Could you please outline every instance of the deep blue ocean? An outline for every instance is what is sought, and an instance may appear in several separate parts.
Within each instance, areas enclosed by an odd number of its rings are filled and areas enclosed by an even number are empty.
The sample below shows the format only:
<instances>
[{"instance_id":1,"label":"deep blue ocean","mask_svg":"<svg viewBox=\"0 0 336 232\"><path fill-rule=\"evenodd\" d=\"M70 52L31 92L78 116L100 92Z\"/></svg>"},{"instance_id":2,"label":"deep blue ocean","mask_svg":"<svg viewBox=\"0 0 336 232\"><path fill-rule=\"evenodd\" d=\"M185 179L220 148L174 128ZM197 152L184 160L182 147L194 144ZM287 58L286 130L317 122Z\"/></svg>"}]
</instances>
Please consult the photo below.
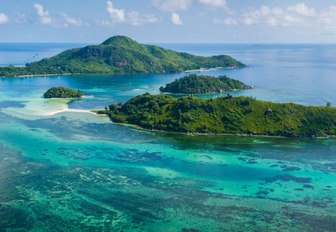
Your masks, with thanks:
<instances>
[{"instance_id":1,"label":"deep blue ocean","mask_svg":"<svg viewBox=\"0 0 336 232\"><path fill-rule=\"evenodd\" d=\"M170 133L144 131L110 122L108 118L93 114L89 110L100 109L112 103L128 101L131 97L147 92L159 94L159 87L187 74L171 74L118 75L108 76L69 76L18 78L0 78L0 231L194 231L336 231L336 141L332 139L295 139L229 136L192 136ZM299 104L324 106L328 102L336 106L336 45L222 44L159 44L166 48L202 55L230 55L249 66L243 69L217 69L195 73L217 76L226 75L257 87L251 90L237 91L233 95L253 96L258 99L279 102L294 102ZM57 54L66 49L85 46L85 44L0 44L0 66L12 64L19 66ZM85 94L84 99L73 101L42 98L43 93L52 86L64 86L82 90ZM203 95L204 99L220 95Z\"/></svg>"}]
</instances>

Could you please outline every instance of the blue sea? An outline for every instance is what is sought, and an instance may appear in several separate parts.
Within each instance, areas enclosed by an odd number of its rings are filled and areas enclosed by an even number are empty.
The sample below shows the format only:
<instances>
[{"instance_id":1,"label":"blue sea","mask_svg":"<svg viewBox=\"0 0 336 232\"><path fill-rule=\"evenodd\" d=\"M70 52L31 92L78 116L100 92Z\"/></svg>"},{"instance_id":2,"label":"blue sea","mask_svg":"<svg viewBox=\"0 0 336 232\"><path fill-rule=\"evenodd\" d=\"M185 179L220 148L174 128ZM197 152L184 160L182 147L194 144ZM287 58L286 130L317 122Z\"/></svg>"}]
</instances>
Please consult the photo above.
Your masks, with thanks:
<instances>
[{"instance_id":1,"label":"blue sea","mask_svg":"<svg viewBox=\"0 0 336 232\"><path fill-rule=\"evenodd\" d=\"M89 110L100 109L112 103L124 102L133 97L147 92L156 94L161 86L185 75L175 74L115 75L111 76L69 76L18 78L0 78L0 231L184 231L336 231L336 141L332 139L295 139L229 136L191 136L171 133L142 131L132 127L114 124L106 117L93 114ZM226 75L257 87L251 90L235 91L234 95L252 96L261 100L280 102L292 102L305 105L325 106L327 102L336 105L336 45L226 44L158 44L166 48L202 55L228 54L249 66L243 69L216 69L195 73L215 76ZM85 46L82 44L0 44L0 66L12 64L18 66L57 54L66 49ZM82 90L86 97L77 101L42 99L43 93L52 86L64 86ZM221 95L203 95L204 99Z\"/></svg>"}]
</instances>

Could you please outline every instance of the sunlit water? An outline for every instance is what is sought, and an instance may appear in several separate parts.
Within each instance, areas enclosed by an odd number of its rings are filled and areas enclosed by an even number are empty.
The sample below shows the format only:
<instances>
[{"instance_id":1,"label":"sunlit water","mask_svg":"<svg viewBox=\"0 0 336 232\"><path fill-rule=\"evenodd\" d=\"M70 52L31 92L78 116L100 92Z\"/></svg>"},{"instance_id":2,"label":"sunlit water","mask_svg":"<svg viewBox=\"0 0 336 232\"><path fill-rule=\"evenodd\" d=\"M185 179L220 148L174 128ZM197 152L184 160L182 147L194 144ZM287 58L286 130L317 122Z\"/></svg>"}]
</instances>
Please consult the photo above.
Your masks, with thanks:
<instances>
[{"instance_id":1,"label":"sunlit water","mask_svg":"<svg viewBox=\"0 0 336 232\"><path fill-rule=\"evenodd\" d=\"M0 231L203 231L336 231L336 142L332 140L304 140L250 137L220 136L190 136L168 133L142 131L130 127L113 124L107 118L90 113L89 109L100 109L111 103L126 101L132 97L146 92L157 93L160 86L185 74L179 74L147 75L38 77L30 78L0 79ZM246 69L232 70L220 69L201 73L215 75L227 75L257 87L252 90L234 92L235 95L253 96L259 99L281 102L293 102L309 105L324 105L329 101L336 104L336 65L335 61L336 51L335 46L258 45L163 45L169 48L192 52L202 55L229 54L250 66ZM63 47L17 45L11 51L3 52L9 48L0 45L0 59L3 64L20 64L32 61L30 55L35 53L52 55L60 51ZM45 100L40 97L51 86L66 86L84 91L85 98L77 101Z\"/></svg>"}]
</instances>

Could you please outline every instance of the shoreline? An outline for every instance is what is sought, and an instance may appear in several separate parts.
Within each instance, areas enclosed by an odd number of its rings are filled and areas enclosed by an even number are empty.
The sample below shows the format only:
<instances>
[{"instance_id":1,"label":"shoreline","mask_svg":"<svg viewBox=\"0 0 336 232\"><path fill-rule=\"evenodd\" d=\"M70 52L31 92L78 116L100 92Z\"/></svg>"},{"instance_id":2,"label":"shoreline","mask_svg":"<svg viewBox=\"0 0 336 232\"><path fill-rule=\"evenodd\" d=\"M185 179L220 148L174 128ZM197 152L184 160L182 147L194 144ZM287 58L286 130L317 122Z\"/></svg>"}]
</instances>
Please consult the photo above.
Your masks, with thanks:
<instances>
[{"instance_id":1,"label":"shoreline","mask_svg":"<svg viewBox=\"0 0 336 232\"><path fill-rule=\"evenodd\" d=\"M65 113L69 112L72 113L70 112L77 113L85 113L96 114L91 110L77 109L65 108L65 109L54 111L48 112L41 115L42 116L52 116L56 115L60 113Z\"/></svg>"},{"instance_id":2,"label":"shoreline","mask_svg":"<svg viewBox=\"0 0 336 232\"><path fill-rule=\"evenodd\" d=\"M203 68L191 70L186 70L180 73L185 73L200 72L205 72L221 69L229 70L234 69L239 69L249 67L246 65L242 67L235 66L231 67L221 67L207 68Z\"/></svg>"},{"instance_id":3,"label":"shoreline","mask_svg":"<svg viewBox=\"0 0 336 232\"><path fill-rule=\"evenodd\" d=\"M220 69L238 69L245 68L248 66L241 67L235 66L233 67L220 67L210 68L206 69L202 68L194 70L188 70L177 72L165 73L167 72L157 73L72 73L52 74L51 73L45 74L30 74L11 76L0 76L0 78L24 78L43 77L49 77L60 76L58 77L67 76L94 76L99 75L103 76L118 75L135 75L140 74L138 75L145 74L178 74L196 72L205 72Z\"/></svg>"},{"instance_id":4,"label":"shoreline","mask_svg":"<svg viewBox=\"0 0 336 232\"><path fill-rule=\"evenodd\" d=\"M209 68L205 69L207 68L203 68L191 70L182 71L185 73L198 72L206 71L210 71L220 69L233 69L238 67L227 67L229 68L221 67L216 67L214 68Z\"/></svg>"},{"instance_id":5,"label":"shoreline","mask_svg":"<svg viewBox=\"0 0 336 232\"><path fill-rule=\"evenodd\" d=\"M9 78L26 78L41 77L47 77L60 76L71 75L75 75L71 73L65 73L63 74L37 74L31 75L29 74L25 75L9 76L1 76L0 78L4 79Z\"/></svg>"},{"instance_id":6,"label":"shoreline","mask_svg":"<svg viewBox=\"0 0 336 232\"><path fill-rule=\"evenodd\" d=\"M267 135L247 134L245 133L212 133L192 132L184 132L172 131L168 131L153 129L148 129L135 124L124 123L120 123L114 122L110 119L111 123L123 126L131 127L137 129L141 131L152 132L156 132L172 134L176 134L190 136L226 136L243 137L268 138L289 139L295 139L306 140L311 139L315 140L316 139L320 140L329 139L336 139L336 135L317 136L315 137L287 137L285 136ZM91 110L91 112L97 115L99 115L109 117L108 114L101 114L96 110Z\"/></svg>"},{"instance_id":7,"label":"shoreline","mask_svg":"<svg viewBox=\"0 0 336 232\"><path fill-rule=\"evenodd\" d=\"M162 92L160 91L161 94L166 94L180 96L191 95L195 96L204 95L215 95L228 93L232 92L239 91L247 90L256 89L256 86L248 86L251 88L235 89L224 90L221 92L214 92L198 93L182 93L166 92Z\"/></svg>"}]
</instances>

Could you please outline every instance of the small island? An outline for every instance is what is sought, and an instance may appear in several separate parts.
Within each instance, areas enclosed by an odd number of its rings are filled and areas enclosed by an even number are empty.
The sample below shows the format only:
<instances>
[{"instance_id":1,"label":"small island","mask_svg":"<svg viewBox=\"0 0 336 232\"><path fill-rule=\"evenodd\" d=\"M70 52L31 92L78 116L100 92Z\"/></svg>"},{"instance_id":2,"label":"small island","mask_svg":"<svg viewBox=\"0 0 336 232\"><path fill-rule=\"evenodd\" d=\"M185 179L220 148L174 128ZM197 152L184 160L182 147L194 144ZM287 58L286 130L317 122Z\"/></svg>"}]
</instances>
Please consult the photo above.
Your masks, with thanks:
<instances>
[{"instance_id":1,"label":"small island","mask_svg":"<svg viewBox=\"0 0 336 232\"><path fill-rule=\"evenodd\" d=\"M192 74L187 76L186 76L176 80L173 82L168 84L164 87L160 87L161 92L173 93L194 94L201 94L220 93L225 91L229 91L237 89L251 89L252 87L245 84L237 80L232 79L226 76L219 76L218 78L214 77L201 75Z\"/></svg>"},{"instance_id":2,"label":"small island","mask_svg":"<svg viewBox=\"0 0 336 232\"><path fill-rule=\"evenodd\" d=\"M83 93L81 91L68 88L64 87L52 87L54 88L50 88L47 92L44 93L43 97L46 98L79 98L83 97Z\"/></svg>"},{"instance_id":3,"label":"small island","mask_svg":"<svg viewBox=\"0 0 336 232\"><path fill-rule=\"evenodd\" d=\"M192 96L187 96L176 98L169 95L155 95L145 94L133 98L125 103L113 104L98 112L100 114L107 114L113 122L130 124L138 126L146 129L197 134L197 133L216 134L229 134L275 136L290 137L295 138L321 137L336 136L336 108L325 106L321 107L309 106L304 106L292 103L275 103L257 100L250 97L237 97L231 98L221 97L214 99L203 99Z\"/></svg>"},{"instance_id":4,"label":"small island","mask_svg":"<svg viewBox=\"0 0 336 232\"><path fill-rule=\"evenodd\" d=\"M178 52L153 45L145 45L125 36L115 36L110 38L98 45L92 45L81 48L76 48L67 50L55 56L35 62L29 63L24 67L9 66L5 67L0 67L0 77L8 77L46 75L65 75L78 74L82 75L99 74L125 74L148 73L174 73L204 68L207 69L220 67L227 68L244 68L244 64L227 55L219 55L208 57L198 56L183 52Z\"/></svg>"}]
</instances>

